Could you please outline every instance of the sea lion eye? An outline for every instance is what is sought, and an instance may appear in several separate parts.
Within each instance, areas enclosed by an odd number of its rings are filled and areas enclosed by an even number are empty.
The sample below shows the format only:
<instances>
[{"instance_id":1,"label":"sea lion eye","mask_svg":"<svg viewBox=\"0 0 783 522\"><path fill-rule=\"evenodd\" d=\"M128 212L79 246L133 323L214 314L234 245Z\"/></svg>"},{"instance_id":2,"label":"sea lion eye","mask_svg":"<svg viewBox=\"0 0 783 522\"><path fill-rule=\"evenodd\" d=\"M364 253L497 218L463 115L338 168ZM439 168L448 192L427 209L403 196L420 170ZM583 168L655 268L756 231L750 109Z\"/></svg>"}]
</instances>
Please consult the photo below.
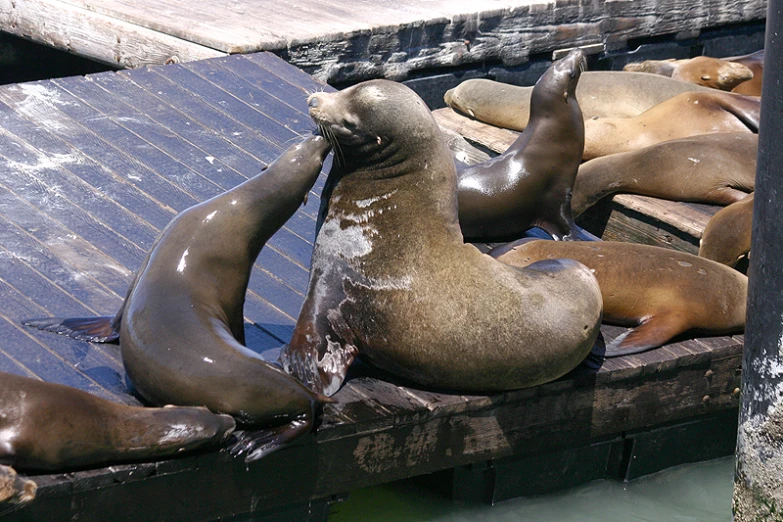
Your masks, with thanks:
<instances>
[{"instance_id":1,"label":"sea lion eye","mask_svg":"<svg viewBox=\"0 0 783 522\"><path fill-rule=\"evenodd\" d=\"M701 80L702 80L706 81L711 80L711 76L707 75L703 75L705 76L701 76Z\"/></svg>"}]
</instances>

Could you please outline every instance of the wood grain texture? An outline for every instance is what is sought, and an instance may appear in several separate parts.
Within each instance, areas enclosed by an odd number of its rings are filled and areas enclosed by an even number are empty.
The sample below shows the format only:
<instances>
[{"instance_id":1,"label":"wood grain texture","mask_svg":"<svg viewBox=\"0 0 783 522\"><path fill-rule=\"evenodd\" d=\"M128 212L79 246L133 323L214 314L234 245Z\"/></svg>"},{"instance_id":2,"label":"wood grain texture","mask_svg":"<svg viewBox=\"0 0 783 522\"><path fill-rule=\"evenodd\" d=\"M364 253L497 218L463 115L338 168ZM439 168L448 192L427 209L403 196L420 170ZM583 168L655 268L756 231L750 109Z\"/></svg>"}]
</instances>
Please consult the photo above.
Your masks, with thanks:
<instances>
[{"instance_id":1,"label":"wood grain texture","mask_svg":"<svg viewBox=\"0 0 783 522\"><path fill-rule=\"evenodd\" d=\"M345 82L380 77L403 79L415 70L499 61L510 67L526 62L530 55L579 45L606 44L617 47L630 38L669 34L697 34L705 28L764 19L766 8L765 0L739 0L729 3L724 0L636 0L632 2L607 0L585 3L578 0L565 0L555 3L538 0L489 0L478 4L468 0L403 1L390 3L371 0L335 0L328 2L281 0L219 0L212 2L183 2L179 0L3 0L0 4L0 29L120 67L160 64L175 56L183 62L229 53L247 53L262 50L275 51L324 80Z\"/></svg>"}]
</instances>

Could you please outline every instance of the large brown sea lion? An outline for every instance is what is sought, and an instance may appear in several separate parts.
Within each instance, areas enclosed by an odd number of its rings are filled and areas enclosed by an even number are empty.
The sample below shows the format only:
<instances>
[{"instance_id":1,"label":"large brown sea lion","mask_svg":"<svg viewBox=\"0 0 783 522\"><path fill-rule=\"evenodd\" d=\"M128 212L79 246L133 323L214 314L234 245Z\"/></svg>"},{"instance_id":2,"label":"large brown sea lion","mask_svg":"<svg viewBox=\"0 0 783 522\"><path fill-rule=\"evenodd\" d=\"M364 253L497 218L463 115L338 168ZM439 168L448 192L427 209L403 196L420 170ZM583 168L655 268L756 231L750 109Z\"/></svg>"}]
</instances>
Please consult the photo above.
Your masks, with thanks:
<instances>
[{"instance_id":1,"label":"large brown sea lion","mask_svg":"<svg viewBox=\"0 0 783 522\"><path fill-rule=\"evenodd\" d=\"M677 201L686 201L728 205L744 198L754 189L758 135L745 132L731 132L699 135L660 143L638 150L598 157L580 165L574 186L572 202L573 214L577 216L606 196L618 193L630 193Z\"/></svg>"},{"instance_id":2,"label":"large brown sea lion","mask_svg":"<svg viewBox=\"0 0 783 522\"><path fill-rule=\"evenodd\" d=\"M603 321L621 326L639 326L628 333L620 336L606 347L605 357L612 357L642 352L661 345L677 335L689 331L712 335L740 332L744 329L748 277L721 264L689 254L659 247L638 244L600 241L590 242L560 242L532 239L524 239L490 251L490 255L513 266L523 267L535 262L560 258L576 259L589 267L597 277L603 299Z\"/></svg>"},{"instance_id":3,"label":"large brown sea lion","mask_svg":"<svg viewBox=\"0 0 783 522\"><path fill-rule=\"evenodd\" d=\"M756 98L713 90L703 92L686 92L673 97L635 117L627 118L596 118L585 122L585 147L583 159L587 160L602 156L644 148L661 142L703 134L719 132L757 132L760 113L760 100Z\"/></svg>"},{"instance_id":4,"label":"large brown sea lion","mask_svg":"<svg viewBox=\"0 0 783 522\"><path fill-rule=\"evenodd\" d=\"M584 121L574 94L581 72L586 66L586 58L582 49L575 49L566 57L552 64L535 85L531 98L530 121L526 128L506 152L485 162L470 166L458 164L458 201L460 226L465 237L471 240L489 240L516 239L532 226L539 226L557 239L568 238L574 225L570 202L572 188L584 149Z\"/></svg>"},{"instance_id":5,"label":"large brown sea lion","mask_svg":"<svg viewBox=\"0 0 783 522\"><path fill-rule=\"evenodd\" d=\"M620 118L636 116L678 94L693 91L711 91L711 89L649 74L614 71L589 71L582 74L576 92L576 99L586 120L596 117L615 117ZM446 92L444 99L449 106L480 121L500 127L521 131L525 129L529 120L530 100L533 88L516 86L483 79L471 79Z\"/></svg>"},{"instance_id":6,"label":"large brown sea lion","mask_svg":"<svg viewBox=\"0 0 783 522\"><path fill-rule=\"evenodd\" d=\"M309 98L310 114L324 134L331 136L342 160L333 165L322 198L322 223L316 239L308 292L290 344L280 353L283 366L318 391L333 395L343 382L347 368L357 353L382 369L424 385L463 390L504 390L532 386L555 379L578 365L590 351L598 334L601 302L596 280L585 267L573 261L548 261L520 270L498 262L463 241L458 220L455 163L427 106L413 91L399 83L375 79L336 93L315 93Z\"/></svg>"},{"instance_id":7,"label":"large brown sea lion","mask_svg":"<svg viewBox=\"0 0 783 522\"><path fill-rule=\"evenodd\" d=\"M700 243L699 256L716 261L734 268L744 258L750 257L754 194L751 194L742 200L732 204L716 213L707 224L703 232Z\"/></svg>"},{"instance_id":8,"label":"large brown sea lion","mask_svg":"<svg viewBox=\"0 0 783 522\"><path fill-rule=\"evenodd\" d=\"M329 149L327 141L322 136L313 136L289 148L262 173L229 191L180 213L164 230L139 270L120 311L113 317L79 319L27 320L25 324L89 340L104 340L119 337L124 366L138 393L151 404L203 405L214 411L234 415L240 422L256 426L276 426L261 432L255 441L249 435L247 459L254 460L312 428L318 398L298 381L244 346L243 306L251 268L265 243L295 211L316 180Z\"/></svg>"},{"instance_id":9,"label":"large brown sea lion","mask_svg":"<svg viewBox=\"0 0 783 522\"><path fill-rule=\"evenodd\" d=\"M743 64L727 60L703 56L699 56L691 59L677 60L652 60L636 63L630 63L623 67L623 71L645 72L662 75L677 80L719 90L730 91L736 86L753 78L753 72Z\"/></svg>"},{"instance_id":10,"label":"large brown sea lion","mask_svg":"<svg viewBox=\"0 0 783 522\"><path fill-rule=\"evenodd\" d=\"M753 78L736 86L731 91L735 93L754 96L761 96L762 92L762 87L765 50L762 49L753 53L747 55L724 58L726 60L742 64L748 68L753 72Z\"/></svg>"},{"instance_id":11,"label":"large brown sea lion","mask_svg":"<svg viewBox=\"0 0 783 522\"><path fill-rule=\"evenodd\" d=\"M80 468L125 461L153 459L223 442L233 431L235 426L235 420L227 415L217 415L202 407L177 407L153 408L133 407L109 401L71 387L0 372L0 463L28 470L58 470Z\"/></svg>"}]
</instances>

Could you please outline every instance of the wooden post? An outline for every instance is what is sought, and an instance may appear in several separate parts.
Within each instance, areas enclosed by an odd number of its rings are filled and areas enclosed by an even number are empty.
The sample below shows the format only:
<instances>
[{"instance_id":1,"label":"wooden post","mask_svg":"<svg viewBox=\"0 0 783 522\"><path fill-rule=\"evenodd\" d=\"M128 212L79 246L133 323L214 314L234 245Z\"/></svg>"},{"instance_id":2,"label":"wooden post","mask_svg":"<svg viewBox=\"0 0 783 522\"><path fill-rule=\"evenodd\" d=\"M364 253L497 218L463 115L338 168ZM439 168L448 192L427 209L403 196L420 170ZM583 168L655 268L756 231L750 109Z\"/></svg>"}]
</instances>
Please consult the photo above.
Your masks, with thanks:
<instances>
[{"instance_id":1,"label":"wooden post","mask_svg":"<svg viewBox=\"0 0 783 522\"><path fill-rule=\"evenodd\" d=\"M783 521L783 138L783 0L769 0L767 13L762 110L760 128L751 256L748 307L742 375L742 395L739 423L733 505L734 521Z\"/></svg>"}]
</instances>

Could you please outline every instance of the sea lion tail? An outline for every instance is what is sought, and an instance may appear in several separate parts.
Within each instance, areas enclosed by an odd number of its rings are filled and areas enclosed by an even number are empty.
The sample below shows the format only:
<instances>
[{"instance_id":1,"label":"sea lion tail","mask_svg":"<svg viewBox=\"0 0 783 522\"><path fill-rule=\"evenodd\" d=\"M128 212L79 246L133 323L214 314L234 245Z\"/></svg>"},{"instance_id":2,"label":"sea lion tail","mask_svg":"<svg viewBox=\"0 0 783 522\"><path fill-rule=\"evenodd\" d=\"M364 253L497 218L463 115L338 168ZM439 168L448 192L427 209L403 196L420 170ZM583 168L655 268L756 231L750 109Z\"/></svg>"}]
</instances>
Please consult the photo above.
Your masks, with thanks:
<instances>
[{"instance_id":1,"label":"sea lion tail","mask_svg":"<svg viewBox=\"0 0 783 522\"><path fill-rule=\"evenodd\" d=\"M234 457L244 456L245 463L253 462L280 449L292 440L310 431L313 421L306 418L298 418L288 424L272 428L255 431L234 431L233 442L226 450Z\"/></svg>"},{"instance_id":2,"label":"sea lion tail","mask_svg":"<svg viewBox=\"0 0 783 522\"><path fill-rule=\"evenodd\" d=\"M649 318L638 327L622 334L608 344L603 355L608 358L640 353L659 347L688 328L686 316L675 312L657 314Z\"/></svg>"},{"instance_id":3,"label":"sea lion tail","mask_svg":"<svg viewBox=\"0 0 783 522\"><path fill-rule=\"evenodd\" d=\"M21 321L23 325L37 328L41 330L52 332L79 340L102 343L117 341L119 337L119 325L115 323L115 316L97 316L93 317L59 318L61 317L26 319Z\"/></svg>"}]
</instances>

